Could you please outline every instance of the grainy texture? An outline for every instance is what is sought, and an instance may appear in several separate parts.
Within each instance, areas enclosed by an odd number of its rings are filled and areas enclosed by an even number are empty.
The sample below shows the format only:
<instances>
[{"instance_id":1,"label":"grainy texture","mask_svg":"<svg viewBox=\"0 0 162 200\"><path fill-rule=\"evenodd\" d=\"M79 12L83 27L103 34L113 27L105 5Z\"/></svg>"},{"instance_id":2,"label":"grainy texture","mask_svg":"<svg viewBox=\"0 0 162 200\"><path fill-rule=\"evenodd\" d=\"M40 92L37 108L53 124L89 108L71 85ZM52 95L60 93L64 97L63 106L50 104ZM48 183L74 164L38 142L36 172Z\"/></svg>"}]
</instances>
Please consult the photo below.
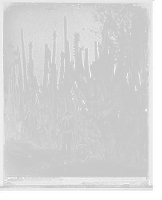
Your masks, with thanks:
<instances>
[{"instance_id":1,"label":"grainy texture","mask_svg":"<svg viewBox=\"0 0 162 200\"><path fill-rule=\"evenodd\" d=\"M149 96L150 42L150 14L147 4L72 4L12 4L4 10L4 65L3 69L4 77L4 117L5 137L4 156L5 160L4 167L6 177L67 177L148 177L148 152L149 126L148 122L149 112Z\"/></svg>"}]
</instances>

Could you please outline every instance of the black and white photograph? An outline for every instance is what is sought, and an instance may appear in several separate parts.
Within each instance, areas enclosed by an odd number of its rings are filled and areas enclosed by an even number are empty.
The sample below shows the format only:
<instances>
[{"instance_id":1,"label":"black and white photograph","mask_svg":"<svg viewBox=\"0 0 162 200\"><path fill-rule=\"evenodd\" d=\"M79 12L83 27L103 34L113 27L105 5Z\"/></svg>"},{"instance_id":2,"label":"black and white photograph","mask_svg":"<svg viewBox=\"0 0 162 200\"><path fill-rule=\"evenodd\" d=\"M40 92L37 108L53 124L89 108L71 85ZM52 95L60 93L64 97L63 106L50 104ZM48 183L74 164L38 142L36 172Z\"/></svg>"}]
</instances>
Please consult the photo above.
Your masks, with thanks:
<instances>
[{"instance_id":1,"label":"black and white photograph","mask_svg":"<svg viewBox=\"0 0 162 200\"><path fill-rule=\"evenodd\" d=\"M152 2L139 3L139 2L127 3L63 3L41 2L33 3L27 2L6 4L3 8L3 141L3 179L5 187L27 186L36 186L56 188L108 188L123 187L148 188L152 187L152 162L151 158L152 150L151 146L152 138L152 81Z\"/></svg>"}]
</instances>

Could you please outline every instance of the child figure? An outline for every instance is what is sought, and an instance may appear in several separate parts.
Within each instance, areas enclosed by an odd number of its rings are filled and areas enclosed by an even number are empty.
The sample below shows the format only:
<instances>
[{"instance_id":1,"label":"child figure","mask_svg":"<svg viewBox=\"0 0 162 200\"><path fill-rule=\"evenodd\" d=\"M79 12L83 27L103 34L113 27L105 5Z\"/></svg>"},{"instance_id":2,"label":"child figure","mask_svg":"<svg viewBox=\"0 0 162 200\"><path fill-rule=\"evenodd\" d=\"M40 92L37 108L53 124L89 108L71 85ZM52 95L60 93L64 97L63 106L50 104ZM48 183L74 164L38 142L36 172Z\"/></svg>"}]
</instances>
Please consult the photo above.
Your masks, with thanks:
<instances>
[{"instance_id":1,"label":"child figure","mask_svg":"<svg viewBox=\"0 0 162 200\"><path fill-rule=\"evenodd\" d=\"M62 136L62 150L63 154L69 155L71 154L72 142L73 125L72 116L69 112L66 112L65 115L62 120L60 126L61 124L60 130L61 128Z\"/></svg>"}]
</instances>

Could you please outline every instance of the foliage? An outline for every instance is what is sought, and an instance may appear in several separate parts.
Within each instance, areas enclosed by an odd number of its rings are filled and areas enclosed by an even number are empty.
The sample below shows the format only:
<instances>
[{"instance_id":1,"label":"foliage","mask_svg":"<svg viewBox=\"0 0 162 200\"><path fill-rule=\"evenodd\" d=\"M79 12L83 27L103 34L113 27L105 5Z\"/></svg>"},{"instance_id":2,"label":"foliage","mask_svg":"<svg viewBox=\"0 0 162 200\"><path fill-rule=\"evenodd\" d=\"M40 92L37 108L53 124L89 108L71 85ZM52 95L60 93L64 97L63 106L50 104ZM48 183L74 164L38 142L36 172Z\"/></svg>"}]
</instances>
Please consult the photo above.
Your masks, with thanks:
<instances>
[{"instance_id":1,"label":"foliage","mask_svg":"<svg viewBox=\"0 0 162 200\"><path fill-rule=\"evenodd\" d=\"M96 19L100 20L103 24L102 37L102 44L94 43L95 60L89 65L88 58L88 49L85 47L85 59L82 64L82 48L79 47L79 33L74 33L74 52L75 60L70 61L69 48L69 44L67 37L66 16L64 20L65 44L65 51L61 53L61 64L60 77L58 74L55 63L56 35L54 31L53 54L52 54L47 44L45 44L45 59L43 83L38 84L33 72L32 43L29 44L29 63L27 66L27 76L26 73L26 64L25 55L23 49L23 59L24 87L22 80L21 66L19 48L18 49L18 58L19 76L17 81L14 71L16 66L14 61L12 84L11 88L11 76L9 77L7 99L5 106L5 116L6 138L10 137L9 131L13 129L13 125L22 121L22 127L20 135L36 145L40 147L58 147L59 130L58 123L66 111L72 112L74 117L75 133L75 140L78 144L81 139L86 140L93 154L104 158L108 153L111 158L123 161L128 164L135 162L143 165L146 156L147 140L147 117L145 111L147 104L147 89L148 85L147 58L147 44L146 35L148 26L146 22L147 16L141 7L129 5L122 6L115 6L101 7L97 9ZM81 128L83 133L80 139L78 136L78 122L80 122ZM23 33L21 30L22 46L24 50ZM140 73L142 78L142 82L140 85L138 75Z\"/></svg>"}]
</instances>

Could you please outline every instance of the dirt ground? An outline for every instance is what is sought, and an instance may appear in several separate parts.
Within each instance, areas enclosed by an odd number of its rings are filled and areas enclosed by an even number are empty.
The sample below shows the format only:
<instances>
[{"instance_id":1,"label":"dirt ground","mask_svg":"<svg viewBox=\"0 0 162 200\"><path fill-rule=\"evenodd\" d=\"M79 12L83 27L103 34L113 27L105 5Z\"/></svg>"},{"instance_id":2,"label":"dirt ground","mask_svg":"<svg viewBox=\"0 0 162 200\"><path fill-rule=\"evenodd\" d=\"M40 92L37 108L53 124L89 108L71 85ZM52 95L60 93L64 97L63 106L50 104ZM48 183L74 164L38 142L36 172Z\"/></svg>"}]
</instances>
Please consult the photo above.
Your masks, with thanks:
<instances>
[{"instance_id":1,"label":"dirt ground","mask_svg":"<svg viewBox=\"0 0 162 200\"><path fill-rule=\"evenodd\" d=\"M35 177L64 177L69 176L67 177L76 176L80 177L82 176L99 177L106 176L110 177L114 176L116 177L143 176L147 176L147 168L143 169L133 166L126 166L123 164L112 161L108 161L95 158L91 158L87 163L82 163L73 159L74 160L62 159L59 155L60 151L53 149L39 149L35 147L29 143L16 142L12 139L8 140L10 141L6 141L4 148L4 170L6 176L19 176L28 177L26 176ZM31 154L31 157L27 156Z\"/></svg>"}]
</instances>

